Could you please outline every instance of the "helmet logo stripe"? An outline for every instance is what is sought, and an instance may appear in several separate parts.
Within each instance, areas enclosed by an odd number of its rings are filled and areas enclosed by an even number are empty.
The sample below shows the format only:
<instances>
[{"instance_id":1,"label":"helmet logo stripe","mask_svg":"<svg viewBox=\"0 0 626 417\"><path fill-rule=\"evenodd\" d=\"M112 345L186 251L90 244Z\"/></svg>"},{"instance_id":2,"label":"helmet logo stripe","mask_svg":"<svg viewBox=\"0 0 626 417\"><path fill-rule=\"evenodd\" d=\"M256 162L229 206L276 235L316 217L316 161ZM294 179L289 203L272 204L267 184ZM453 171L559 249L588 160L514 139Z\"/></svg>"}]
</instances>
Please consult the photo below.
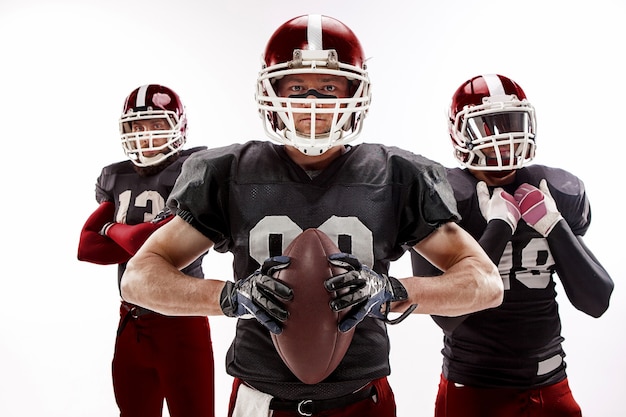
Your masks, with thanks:
<instances>
[{"instance_id":1,"label":"helmet logo stripe","mask_svg":"<svg viewBox=\"0 0 626 417\"><path fill-rule=\"evenodd\" d=\"M145 107L146 105L146 100L148 85L144 85L144 86L139 87L136 100L136 107Z\"/></svg>"},{"instance_id":2,"label":"helmet logo stripe","mask_svg":"<svg viewBox=\"0 0 626 417\"><path fill-rule=\"evenodd\" d=\"M507 94L501 81L497 74L489 74L487 75L483 75L483 78L486 83L491 96L503 96Z\"/></svg>"},{"instance_id":3,"label":"helmet logo stripe","mask_svg":"<svg viewBox=\"0 0 626 417\"><path fill-rule=\"evenodd\" d=\"M322 15L309 15L308 21L307 32L307 36L308 46L310 50L323 50L322 37Z\"/></svg>"}]
</instances>

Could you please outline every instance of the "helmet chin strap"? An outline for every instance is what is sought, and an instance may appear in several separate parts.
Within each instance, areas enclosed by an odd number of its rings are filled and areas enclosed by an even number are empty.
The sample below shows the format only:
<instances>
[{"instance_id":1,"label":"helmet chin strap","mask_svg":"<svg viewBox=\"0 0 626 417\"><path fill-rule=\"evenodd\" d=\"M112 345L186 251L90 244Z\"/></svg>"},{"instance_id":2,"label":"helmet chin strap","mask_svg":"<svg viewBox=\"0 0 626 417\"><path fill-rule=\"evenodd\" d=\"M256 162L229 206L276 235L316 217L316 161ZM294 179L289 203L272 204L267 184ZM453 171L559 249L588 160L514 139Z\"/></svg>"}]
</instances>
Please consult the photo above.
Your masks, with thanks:
<instances>
[{"instance_id":1,"label":"helmet chin strap","mask_svg":"<svg viewBox=\"0 0 626 417\"><path fill-rule=\"evenodd\" d=\"M308 156L316 156L322 154L335 145L332 144L342 137L342 131L338 131L321 134L316 136L313 141L309 135L301 135L296 132L286 129L285 128L284 134L285 138L289 140L291 145L298 149L299 151ZM308 145L303 145L295 139L306 139L311 140ZM319 141L320 144L315 144Z\"/></svg>"},{"instance_id":2,"label":"helmet chin strap","mask_svg":"<svg viewBox=\"0 0 626 417\"><path fill-rule=\"evenodd\" d=\"M138 160L142 166L150 166L155 165L161 162L166 159L166 155L162 153L160 153L152 157L144 156L141 151L138 154Z\"/></svg>"}]
</instances>

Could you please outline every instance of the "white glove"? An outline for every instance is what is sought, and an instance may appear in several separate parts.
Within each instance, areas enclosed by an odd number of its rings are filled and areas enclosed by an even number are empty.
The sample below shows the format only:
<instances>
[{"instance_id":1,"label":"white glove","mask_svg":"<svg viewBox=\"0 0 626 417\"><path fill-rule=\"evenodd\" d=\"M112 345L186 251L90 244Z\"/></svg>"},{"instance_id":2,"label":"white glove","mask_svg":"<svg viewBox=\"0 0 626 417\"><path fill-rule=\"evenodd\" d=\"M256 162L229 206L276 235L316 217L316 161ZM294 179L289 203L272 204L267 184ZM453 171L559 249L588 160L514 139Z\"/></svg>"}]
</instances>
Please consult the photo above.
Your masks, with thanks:
<instances>
[{"instance_id":1,"label":"white glove","mask_svg":"<svg viewBox=\"0 0 626 417\"><path fill-rule=\"evenodd\" d=\"M476 187L480 211L488 223L494 219L500 219L506 222L511 228L514 234L519 220L521 216L520 211L514 197L499 187L494 189L492 197L490 196L488 188L484 181L479 181Z\"/></svg>"},{"instance_id":2,"label":"white glove","mask_svg":"<svg viewBox=\"0 0 626 417\"><path fill-rule=\"evenodd\" d=\"M539 185L539 189L527 183L520 185L513 195L518 204L524 221L538 232L545 237L550 233L556 224L562 217L548 189L546 180L542 179Z\"/></svg>"}]
</instances>

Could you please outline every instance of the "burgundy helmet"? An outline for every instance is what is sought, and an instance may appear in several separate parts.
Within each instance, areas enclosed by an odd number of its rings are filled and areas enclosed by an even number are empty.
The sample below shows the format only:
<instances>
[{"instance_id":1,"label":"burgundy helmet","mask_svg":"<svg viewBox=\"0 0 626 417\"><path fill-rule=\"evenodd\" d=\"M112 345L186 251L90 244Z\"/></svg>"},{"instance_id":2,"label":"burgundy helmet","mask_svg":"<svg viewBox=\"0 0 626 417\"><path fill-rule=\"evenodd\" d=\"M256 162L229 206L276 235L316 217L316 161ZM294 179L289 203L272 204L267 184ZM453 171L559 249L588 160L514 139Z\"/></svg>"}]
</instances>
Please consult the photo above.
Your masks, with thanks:
<instances>
[{"instance_id":1,"label":"burgundy helmet","mask_svg":"<svg viewBox=\"0 0 626 417\"><path fill-rule=\"evenodd\" d=\"M135 165L142 167L157 165L180 150L186 142L187 119L184 106L177 94L169 88L158 84L148 84L139 87L132 91L125 101L119 122L122 145L125 153ZM145 130L133 129L133 122L156 120L164 121L163 129L153 130Z\"/></svg>"},{"instance_id":2,"label":"burgundy helmet","mask_svg":"<svg viewBox=\"0 0 626 417\"><path fill-rule=\"evenodd\" d=\"M457 160L464 166L476 170L491 171L517 169L531 161L535 154L536 117L534 107L529 103L523 90L516 82L504 76L495 74L475 76L463 83L454 93L449 111L449 130Z\"/></svg>"},{"instance_id":3,"label":"burgundy helmet","mask_svg":"<svg viewBox=\"0 0 626 417\"><path fill-rule=\"evenodd\" d=\"M320 15L304 15L292 19L281 25L270 38L264 52L262 66L257 82L256 101L266 132L270 138L280 143L294 146L306 155L319 155L331 147L344 144L353 140L360 134L363 120L367 112L371 98L369 78L366 69L364 52L358 39L349 27L334 18ZM350 81L350 97L337 97L316 93L312 95L293 97L279 97L276 92L277 85L283 77L296 74L326 74L345 77ZM309 113L312 121L311 131L306 133L296 131L293 117L294 113ZM315 114L333 114L333 122L330 130L315 131Z\"/></svg>"},{"instance_id":4,"label":"burgundy helmet","mask_svg":"<svg viewBox=\"0 0 626 417\"><path fill-rule=\"evenodd\" d=\"M341 22L330 17L317 15L304 15L290 20L279 27L271 37L266 46L264 53L264 66L269 67L294 60L294 51L334 49L341 62L359 68L364 68L366 59L361 45L358 39L351 29Z\"/></svg>"}]
</instances>

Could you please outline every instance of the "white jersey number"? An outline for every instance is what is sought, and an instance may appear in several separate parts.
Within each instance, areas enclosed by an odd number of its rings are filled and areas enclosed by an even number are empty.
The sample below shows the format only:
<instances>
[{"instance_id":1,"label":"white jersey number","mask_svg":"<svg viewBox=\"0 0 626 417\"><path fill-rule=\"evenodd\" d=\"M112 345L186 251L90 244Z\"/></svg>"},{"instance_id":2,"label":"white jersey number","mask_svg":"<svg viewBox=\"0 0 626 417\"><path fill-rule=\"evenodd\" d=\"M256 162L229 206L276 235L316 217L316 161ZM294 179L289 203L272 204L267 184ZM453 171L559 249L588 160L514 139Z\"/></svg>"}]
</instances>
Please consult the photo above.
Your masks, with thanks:
<instances>
[{"instance_id":1,"label":"white jersey number","mask_svg":"<svg viewBox=\"0 0 626 417\"><path fill-rule=\"evenodd\" d=\"M134 207L139 207L144 208L148 207L148 203L151 202L151 212L145 212L143 221L146 222L150 221L165 208L165 200L157 191L147 190L142 192L135 198ZM116 222L121 223L126 223L126 219L131 202L131 191L127 190L119 195L119 207L116 218Z\"/></svg>"},{"instance_id":2,"label":"white jersey number","mask_svg":"<svg viewBox=\"0 0 626 417\"><path fill-rule=\"evenodd\" d=\"M356 217L342 217L332 216L317 228L324 233L343 251L346 244L350 247L350 251L362 263L372 267L374 261L372 232ZM303 230L287 216L267 216L260 221L251 229L249 245L251 257L261 264L271 255L270 247L272 241L281 241L281 254L287 247Z\"/></svg>"},{"instance_id":3,"label":"white jersey number","mask_svg":"<svg viewBox=\"0 0 626 417\"><path fill-rule=\"evenodd\" d=\"M548 246L546 239L540 238L536 238L531 240L521 251L521 270L517 270L512 273L516 279L528 288L533 289L546 289L550 282L550 272L555 263ZM511 242L509 241L498 265L499 270L504 282L504 290L510 289L510 275L514 267L513 257L515 256Z\"/></svg>"}]
</instances>

